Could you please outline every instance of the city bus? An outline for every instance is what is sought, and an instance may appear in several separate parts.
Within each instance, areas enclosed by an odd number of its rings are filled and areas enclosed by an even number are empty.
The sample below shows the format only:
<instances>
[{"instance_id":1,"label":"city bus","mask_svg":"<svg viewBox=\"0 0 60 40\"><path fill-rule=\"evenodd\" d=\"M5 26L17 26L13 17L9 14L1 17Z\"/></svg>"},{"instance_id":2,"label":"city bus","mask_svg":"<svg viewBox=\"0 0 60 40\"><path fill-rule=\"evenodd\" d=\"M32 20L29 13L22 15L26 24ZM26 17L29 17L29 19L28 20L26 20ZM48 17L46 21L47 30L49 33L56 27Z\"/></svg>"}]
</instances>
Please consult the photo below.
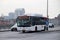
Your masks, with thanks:
<instances>
[{"instance_id":1,"label":"city bus","mask_svg":"<svg viewBox=\"0 0 60 40\"><path fill-rule=\"evenodd\" d=\"M26 16L18 16L16 20L17 24L17 28L18 26L20 31L21 30L23 32L30 31L34 31L43 30L45 30L43 31L48 30L48 28L46 24L46 23L48 19L49 18L44 17L34 16L30 16L24 15Z\"/></svg>"}]
</instances>

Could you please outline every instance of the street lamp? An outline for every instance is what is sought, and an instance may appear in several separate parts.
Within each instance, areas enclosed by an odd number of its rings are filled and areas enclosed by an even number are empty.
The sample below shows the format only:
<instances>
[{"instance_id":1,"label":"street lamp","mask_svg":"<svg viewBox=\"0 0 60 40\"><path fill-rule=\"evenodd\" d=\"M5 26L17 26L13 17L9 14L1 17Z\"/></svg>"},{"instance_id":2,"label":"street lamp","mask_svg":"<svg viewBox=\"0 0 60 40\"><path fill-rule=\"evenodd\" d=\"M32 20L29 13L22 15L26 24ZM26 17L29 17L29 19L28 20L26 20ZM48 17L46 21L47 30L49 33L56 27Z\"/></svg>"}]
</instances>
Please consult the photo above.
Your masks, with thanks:
<instances>
[{"instance_id":1,"label":"street lamp","mask_svg":"<svg viewBox=\"0 0 60 40\"><path fill-rule=\"evenodd\" d=\"M49 20L48 9L48 0L47 1L47 17L48 19L46 23L47 27L46 27L48 31Z\"/></svg>"},{"instance_id":2,"label":"street lamp","mask_svg":"<svg viewBox=\"0 0 60 40\"><path fill-rule=\"evenodd\" d=\"M47 18L49 18L48 13L48 0L47 1Z\"/></svg>"}]
</instances>

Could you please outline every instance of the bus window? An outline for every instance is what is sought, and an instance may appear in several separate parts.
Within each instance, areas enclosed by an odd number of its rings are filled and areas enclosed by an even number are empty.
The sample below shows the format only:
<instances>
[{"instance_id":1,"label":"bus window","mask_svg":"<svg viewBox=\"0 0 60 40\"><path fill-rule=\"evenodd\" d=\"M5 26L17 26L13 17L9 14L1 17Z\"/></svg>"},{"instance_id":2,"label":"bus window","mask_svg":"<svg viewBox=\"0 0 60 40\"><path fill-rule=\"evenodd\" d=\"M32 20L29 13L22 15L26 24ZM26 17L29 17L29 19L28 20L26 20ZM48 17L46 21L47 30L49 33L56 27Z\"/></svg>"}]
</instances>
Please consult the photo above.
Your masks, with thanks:
<instances>
[{"instance_id":1,"label":"bus window","mask_svg":"<svg viewBox=\"0 0 60 40\"><path fill-rule=\"evenodd\" d=\"M33 17L31 21L32 21L32 25L34 26L35 25L46 25L46 19L45 19L42 17Z\"/></svg>"}]
</instances>

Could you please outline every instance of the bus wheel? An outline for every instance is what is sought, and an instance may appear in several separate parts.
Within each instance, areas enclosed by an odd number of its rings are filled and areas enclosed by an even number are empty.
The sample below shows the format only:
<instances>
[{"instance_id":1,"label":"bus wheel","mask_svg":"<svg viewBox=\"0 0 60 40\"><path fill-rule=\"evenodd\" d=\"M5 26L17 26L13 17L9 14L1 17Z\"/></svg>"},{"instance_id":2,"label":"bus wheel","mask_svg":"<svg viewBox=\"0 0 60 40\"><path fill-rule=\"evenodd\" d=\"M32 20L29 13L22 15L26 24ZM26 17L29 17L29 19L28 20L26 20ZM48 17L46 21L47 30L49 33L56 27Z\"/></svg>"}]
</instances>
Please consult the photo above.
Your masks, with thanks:
<instances>
[{"instance_id":1,"label":"bus wheel","mask_svg":"<svg viewBox=\"0 0 60 40\"><path fill-rule=\"evenodd\" d=\"M46 27L47 32L48 31L48 27Z\"/></svg>"},{"instance_id":2,"label":"bus wheel","mask_svg":"<svg viewBox=\"0 0 60 40\"><path fill-rule=\"evenodd\" d=\"M48 32L48 27L45 26L44 29L45 32L47 30Z\"/></svg>"},{"instance_id":3,"label":"bus wheel","mask_svg":"<svg viewBox=\"0 0 60 40\"><path fill-rule=\"evenodd\" d=\"M12 28L11 31L17 31L17 28Z\"/></svg>"},{"instance_id":4,"label":"bus wheel","mask_svg":"<svg viewBox=\"0 0 60 40\"><path fill-rule=\"evenodd\" d=\"M25 30L22 30L22 33L25 33Z\"/></svg>"},{"instance_id":5,"label":"bus wheel","mask_svg":"<svg viewBox=\"0 0 60 40\"><path fill-rule=\"evenodd\" d=\"M35 28L35 31L37 31L37 25Z\"/></svg>"}]
</instances>

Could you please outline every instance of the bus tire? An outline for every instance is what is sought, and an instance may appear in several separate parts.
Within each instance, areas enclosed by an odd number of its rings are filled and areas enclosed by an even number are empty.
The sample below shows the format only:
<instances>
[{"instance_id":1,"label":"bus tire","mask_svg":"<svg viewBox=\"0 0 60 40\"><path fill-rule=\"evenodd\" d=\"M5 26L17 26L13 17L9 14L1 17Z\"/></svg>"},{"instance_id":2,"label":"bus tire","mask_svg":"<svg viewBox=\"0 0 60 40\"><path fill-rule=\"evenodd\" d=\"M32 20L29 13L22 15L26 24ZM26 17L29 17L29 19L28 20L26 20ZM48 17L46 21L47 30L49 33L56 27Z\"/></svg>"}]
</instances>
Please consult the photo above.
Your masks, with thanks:
<instances>
[{"instance_id":1,"label":"bus tire","mask_svg":"<svg viewBox=\"0 0 60 40\"><path fill-rule=\"evenodd\" d=\"M48 27L45 26L44 29L45 32L47 30L48 32Z\"/></svg>"},{"instance_id":2,"label":"bus tire","mask_svg":"<svg viewBox=\"0 0 60 40\"><path fill-rule=\"evenodd\" d=\"M35 28L35 31L37 31L37 25Z\"/></svg>"},{"instance_id":3,"label":"bus tire","mask_svg":"<svg viewBox=\"0 0 60 40\"><path fill-rule=\"evenodd\" d=\"M44 26L44 30L43 31L47 30L46 29L46 26Z\"/></svg>"},{"instance_id":4,"label":"bus tire","mask_svg":"<svg viewBox=\"0 0 60 40\"><path fill-rule=\"evenodd\" d=\"M48 27L46 27L47 32L48 31Z\"/></svg>"},{"instance_id":5,"label":"bus tire","mask_svg":"<svg viewBox=\"0 0 60 40\"><path fill-rule=\"evenodd\" d=\"M25 33L25 30L22 30L22 33Z\"/></svg>"},{"instance_id":6,"label":"bus tire","mask_svg":"<svg viewBox=\"0 0 60 40\"><path fill-rule=\"evenodd\" d=\"M12 28L11 31L17 31L17 28Z\"/></svg>"}]
</instances>

